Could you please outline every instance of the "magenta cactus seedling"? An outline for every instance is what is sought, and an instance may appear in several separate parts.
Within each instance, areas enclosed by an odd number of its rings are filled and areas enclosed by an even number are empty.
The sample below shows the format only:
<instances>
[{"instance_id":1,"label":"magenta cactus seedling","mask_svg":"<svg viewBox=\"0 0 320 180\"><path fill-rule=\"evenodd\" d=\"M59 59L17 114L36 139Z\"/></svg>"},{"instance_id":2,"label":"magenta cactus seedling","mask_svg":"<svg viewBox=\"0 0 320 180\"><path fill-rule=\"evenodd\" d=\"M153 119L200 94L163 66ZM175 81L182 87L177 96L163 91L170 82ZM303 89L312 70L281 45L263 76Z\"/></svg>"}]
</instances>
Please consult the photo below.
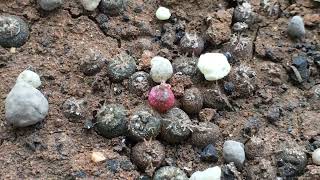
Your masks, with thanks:
<instances>
[{"instance_id":1,"label":"magenta cactus seedling","mask_svg":"<svg viewBox=\"0 0 320 180\"><path fill-rule=\"evenodd\" d=\"M163 83L154 87L153 87L149 93L148 99L149 103L151 106L152 107L159 112L163 113L167 111L173 107L175 103L175 98L173 93L169 84L168 84Z\"/></svg>"}]
</instances>

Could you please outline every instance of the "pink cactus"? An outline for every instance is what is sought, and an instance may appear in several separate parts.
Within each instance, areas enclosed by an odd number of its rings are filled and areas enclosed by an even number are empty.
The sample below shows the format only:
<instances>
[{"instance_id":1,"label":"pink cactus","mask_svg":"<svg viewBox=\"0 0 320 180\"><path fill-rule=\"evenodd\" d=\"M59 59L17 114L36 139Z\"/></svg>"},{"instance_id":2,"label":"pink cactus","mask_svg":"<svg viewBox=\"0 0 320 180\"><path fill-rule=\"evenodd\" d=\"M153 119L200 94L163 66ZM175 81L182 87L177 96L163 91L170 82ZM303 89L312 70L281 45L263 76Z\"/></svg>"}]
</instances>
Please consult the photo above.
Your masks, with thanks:
<instances>
[{"instance_id":1,"label":"pink cactus","mask_svg":"<svg viewBox=\"0 0 320 180\"><path fill-rule=\"evenodd\" d=\"M173 107L175 103L175 98L173 93L169 84L168 84L163 83L154 87L153 87L149 93L148 99L149 103L153 108L159 112L163 113L167 111Z\"/></svg>"}]
</instances>

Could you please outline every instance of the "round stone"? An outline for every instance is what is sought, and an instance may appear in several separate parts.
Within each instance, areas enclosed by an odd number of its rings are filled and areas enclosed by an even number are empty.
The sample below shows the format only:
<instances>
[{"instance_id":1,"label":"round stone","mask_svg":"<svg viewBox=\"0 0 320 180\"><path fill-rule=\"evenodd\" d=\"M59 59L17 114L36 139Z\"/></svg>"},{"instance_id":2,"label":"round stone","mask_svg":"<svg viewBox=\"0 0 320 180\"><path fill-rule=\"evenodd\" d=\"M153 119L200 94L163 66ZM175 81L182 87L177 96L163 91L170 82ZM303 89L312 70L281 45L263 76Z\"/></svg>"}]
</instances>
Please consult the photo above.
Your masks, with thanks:
<instances>
[{"instance_id":1,"label":"round stone","mask_svg":"<svg viewBox=\"0 0 320 180\"><path fill-rule=\"evenodd\" d=\"M156 15L157 19L162 20L167 20L171 17L171 13L169 9L164 7L159 7L156 12Z\"/></svg>"},{"instance_id":2,"label":"round stone","mask_svg":"<svg viewBox=\"0 0 320 180\"><path fill-rule=\"evenodd\" d=\"M80 1L84 8L85 9L89 11L94 11L98 6L101 0L80 0Z\"/></svg>"},{"instance_id":3,"label":"round stone","mask_svg":"<svg viewBox=\"0 0 320 180\"><path fill-rule=\"evenodd\" d=\"M289 21L288 28L288 34L293 38L297 38L299 39L305 36L305 30L303 18L300 16L295 16Z\"/></svg>"},{"instance_id":4,"label":"round stone","mask_svg":"<svg viewBox=\"0 0 320 180\"><path fill-rule=\"evenodd\" d=\"M197 65L199 69L204 75L206 79L206 80L211 81L222 79L224 77L228 75L231 69L231 67L225 55L220 53L207 53L200 56L200 57Z\"/></svg>"},{"instance_id":5,"label":"round stone","mask_svg":"<svg viewBox=\"0 0 320 180\"><path fill-rule=\"evenodd\" d=\"M167 59L159 56L155 56L151 61L151 68L150 72L151 78L152 78L154 82L160 83L165 82L173 75L173 68L170 61Z\"/></svg>"}]
</instances>

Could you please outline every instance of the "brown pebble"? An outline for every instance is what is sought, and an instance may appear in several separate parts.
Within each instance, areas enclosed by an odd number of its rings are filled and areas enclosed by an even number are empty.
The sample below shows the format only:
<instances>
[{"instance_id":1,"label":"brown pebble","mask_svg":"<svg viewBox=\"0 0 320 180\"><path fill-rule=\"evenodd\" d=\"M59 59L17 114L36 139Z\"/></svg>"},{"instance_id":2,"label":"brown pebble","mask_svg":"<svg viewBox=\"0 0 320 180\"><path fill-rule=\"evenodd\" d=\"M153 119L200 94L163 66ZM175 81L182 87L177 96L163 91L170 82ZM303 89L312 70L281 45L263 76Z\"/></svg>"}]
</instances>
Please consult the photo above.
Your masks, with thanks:
<instances>
[{"instance_id":1,"label":"brown pebble","mask_svg":"<svg viewBox=\"0 0 320 180\"><path fill-rule=\"evenodd\" d=\"M199 113L199 121L204 122L208 122L212 120L213 120L216 115L217 114L216 109L209 108L206 108L202 109Z\"/></svg>"}]
</instances>

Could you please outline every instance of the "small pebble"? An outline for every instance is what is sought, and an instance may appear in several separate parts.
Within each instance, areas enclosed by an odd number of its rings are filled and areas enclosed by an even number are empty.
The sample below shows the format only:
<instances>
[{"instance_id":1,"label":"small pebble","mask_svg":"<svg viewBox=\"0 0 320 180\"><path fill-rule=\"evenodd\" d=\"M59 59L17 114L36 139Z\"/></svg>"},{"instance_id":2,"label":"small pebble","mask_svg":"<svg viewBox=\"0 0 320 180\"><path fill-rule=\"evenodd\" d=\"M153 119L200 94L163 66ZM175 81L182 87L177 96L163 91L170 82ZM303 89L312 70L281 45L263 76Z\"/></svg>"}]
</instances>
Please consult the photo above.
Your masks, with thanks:
<instances>
[{"instance_id":1,"label":"small pebble","mask_svg":"<svg viewBox=\"0 0 320 180\"><path fill-rule=\"evenodd\" d=\"M290 21L288 25L288 34L293 38L295 38L300 39L304 37L306 32L305 31L304 22L302 17L300 16L294 16Z\"/></svg>"},{"instance_id":2,"label":"small pebble","mask_svg":"<svg viewBox=\"0 0 320 180\"><path fill-rule=\"evenodd\" d=\"M216 167L205 169L207 170L201 171L197 171L192 174L189 180L220 180L221 178L221 173L222 175L221 168L217 166L214 166Z\"/></svg>"},{"instance_id":3,"label":"small pebble","mask_svg":"<svg viewBox=\"0 0 320 180\"><path fill-rule=\"evenodd\" d=\"M217 162L218 160L218 156L215 146L212 144L210 144L206 146L202 151L200 155L201 155L201 160L207 162Z\"/></svg>"},{"instance_id":4,"label":"small pebble","mask_svg":"<svg viewBox=\"0 0 320 180\"><path fill-rule=\"evenodd\" d=\"M154 82L160 83L165 82L173 75L173 68L170 61L167 59L159 56L155 56L157 57L152 58L151 63L151 68L150 72L151 78L152 78Z\"/></svg>"},{"instance_id":5,"label":"small pebble","mask_svg":"<svg viewBox=\"0 0 320 180\"><path fill-rule=\"evenodd\" d=\"M127 78L128 78L135 72L136 68L136 63L134 58L126 53L123 53L119 54L115 57L109 62L108 61L107 69L108 77L114 82L120 82Z\"/></svg>"},{"instance_id":6,"label":"small pebble","mask_svg":"<svg viewBox=\"0 0 320 180\"><path fill-rule=\"evenodd\" d=\"M284 149L276 155L277 164L278 168L278 174L282 177L295 177L300 175L303 174L304 171L308 160L305 152L299 149L295 148L286 148Z\"/></svg>"},{"instance_id":7,"label":"small pebble","mask_svg":"<svg viewBox=\"0 0 320 180\"><path fill-rule=\"evenodd\" d=\"M312 160L314 164L319 165L320 165L320 148L316 149L312 154Z\"/></svg>"},{"instance_id":8,"label":"small pebble","mask_svg":"<svg viewBox=\"0 0 320 180\"><path fill-rule=\"evenodd\" d=\"M166 166L159 168L155 173L152 180L187 180L189 179L183 170L180 169L176 167L172 166Z\"/></svg>"},{"instance_id":9,"label":"small pebble","mask_svg":"<svg viewBox=\"0 0 320 180\"><path fill-rule=\"evenodd\" d=\"M108 15L115 16L119 15L124 12L125 9L127 5L127 0L101 0L99 7L100 11Z\"/></svg>"},{"instance_id":10,"label":"small pebble","mask_svg":"<svg viewBox=\"0 0 320 180\"><path fill-rule=\"evenodd\" d=\"M14 86L8 95L5 101L5 115L7 120L9 124L11 124L16 127L24 127L32 125L44 120L48 113L49 105L47 100L41 92L29 84L23 82L19 82Z\"/></svg>"},{"instance_id":11,"label":"small pebble","mask_svg":"<svg viewBox=\"0 0 320 180\"><path fill-rule=\"evenodd\" d=\"M206 108L202 109L199 113L199 121L204 122L208 122L214 119L214 118L217 114L217 111L214 109L209 108Z\"/></svg>"},{"instance_id":12,"label":"small pebble","mask_svg":"<svg viewBox=\"0 0 320 180\"><path fill-rule=\"evenodd\" d=\"M186 89L184 95L181 101L183 109L183 110L189 114L194 114L199 113L203 106L203 98L201 93L199 89L197 88Z\"/></svg>"},{"instance_id":13,"label":"small pebble","mask_svg":"<svg viewBox=\"0 0 320 180\"><path fill-rule=\"evenodd\" d=\"M167 20L171 17L171 13L169 9L164 7L159 7L156 12L156 15L157 19L162 20Z\"/></svg>"},{"instance_id":14,"label":"small pebble","mask_svg":"<svg viewBox=\"0 0 320 180\"><path fill-rule=\"evenodd\" d=\"M231 69L231 67L225 55L220 53L207 53L200 56L200 57L197 65L199 69L204 75L206 80L211 81L222 79L224 77L228 75Z\"/></svg>"},{"instance_id":15,"label":"small pebble","mask_svg":"<svg viewBox=\"0 0 320 180\"><path fill-rule=\"evenodd\" d=\"M103 153L99 152L92 152L91 156L91 160L96 163L101 162L106 160L106 158Z\"/></svg>"},{"instance_id":16,"label":"small pebble","mask_svg":"<svg viewBox=\"0 0 320 180\"><path fill-rule=\"evenodd\" d=\"M85 9L89 11L94 11L98 6L101 0L80 0L80 1L84 8Z\"/></svg>"},{"instance_id":17,"label":"small pebble","mask_svg":"<svg viewBox=\"0 0 320 180\"><path fill-rule=\"evenodd\" d=\"M20 17L12 15L0 15L0 46L8 48L15 47L19 47L25 44L28 39L29 35L29 30L28 26L25 21L20 18Z\"/></svg>"},{"instance_id":18,"label":"small pebble","mask_svg":"<svg viewBox=\"0 0 320 180\"><path fill-rule=\"evenodd\" d=\"M46 11L51 11L59 7L63 4L63 0L40 0L38 1L41 8Z\"/></svg>"},{"instance_id":19,"label":"small pebble","mask_svg":"<svg viewBox=\"0 0 320 180\"><path fill-rule=\"evenodd\" d=\"M227 95L231 95L235 90L235 85L231 82L225 82L224 85L224 91Z\"/></svg>"},{"instance_id":20,"label":"small pebble","mask_svg":"<svg viewBox=\"0 0 320 180\"><path fill-rule=\"evenodd\" d=\"M241 143L236 141L230 140L229 140L225 142L223 146L223 155L224 159L227 163L232 162L234 162L237 167L238 168L242 168L243 164L245 160L245 156L244 145Z\"/></svg>"},{"instance_id":21,"label":"small pebble","mask_svg":"<svg viewBox=\"0 0 320 180\"><path fill-rule=\"evenodd\" d=\"M97 118L96 129L99 134L107 138L111 138L126 134L125 133L127 128L127 123L126 110L124 106L119 104L107 104L109 105L105 105L98 111L97 116Z\"/></svg>"},{"instance_id":22,"label":"small pebble","mask_svg":"<svg viewBox=\"0 0 320 180\"><path fill-rule=\"evenodd\" d=\"M293 59L292 65L291 67L293 72L290 73L292 79L298 83L300 83L304 82L308 80L310 76L309 62L308 62L306 57L301 56L300 56L293 57ZM295 72L295 68L297 71L299 72ZM295 67L292 67L293 65Z\"/></svg>"},{"instance_id":23,"label":"small pebble","mask_svg":"<svg viewBox=\"0 0 320 180\"><path fill-rule=\"evenodd\" d=\"M34 87L35 88L37 88L41 86L41 83L40 76L36 73L32 71L28 70L23 70L25 71L21 72L17 78L16 83L23 82L28 84Z\"/></svg>"}]
</instances>

